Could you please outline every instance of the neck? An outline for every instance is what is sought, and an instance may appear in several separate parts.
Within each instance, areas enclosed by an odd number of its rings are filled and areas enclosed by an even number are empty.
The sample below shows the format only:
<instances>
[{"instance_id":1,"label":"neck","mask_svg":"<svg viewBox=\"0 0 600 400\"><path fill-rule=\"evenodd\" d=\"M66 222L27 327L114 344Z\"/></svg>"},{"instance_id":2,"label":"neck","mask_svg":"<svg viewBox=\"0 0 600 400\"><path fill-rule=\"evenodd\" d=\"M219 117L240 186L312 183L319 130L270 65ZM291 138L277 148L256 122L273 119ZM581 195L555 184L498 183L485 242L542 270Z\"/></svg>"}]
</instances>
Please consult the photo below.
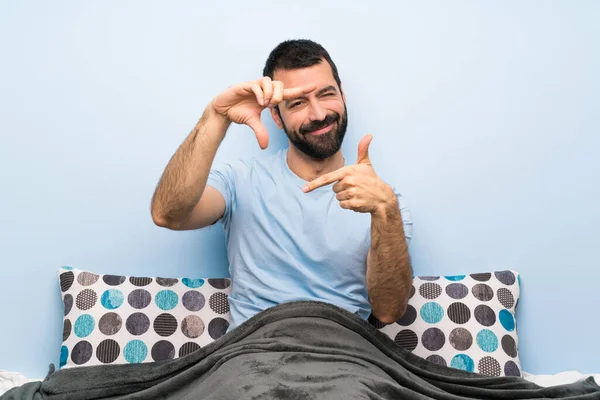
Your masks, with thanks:
<instances>
[{"instance_id":1,"label":"neck","mask_svg":"<svg viewBox=\"0 0 600 400\"><path fill-rule=\"evenodd\" d=\"M306 181L312 181L320 176L336 170L344 166L344 160L341 149L327 159L321 160L312 158L301 152L291 144L290 145L287 154L287 163L291 171L300 178Z\"/></svg>"}]
</instances>

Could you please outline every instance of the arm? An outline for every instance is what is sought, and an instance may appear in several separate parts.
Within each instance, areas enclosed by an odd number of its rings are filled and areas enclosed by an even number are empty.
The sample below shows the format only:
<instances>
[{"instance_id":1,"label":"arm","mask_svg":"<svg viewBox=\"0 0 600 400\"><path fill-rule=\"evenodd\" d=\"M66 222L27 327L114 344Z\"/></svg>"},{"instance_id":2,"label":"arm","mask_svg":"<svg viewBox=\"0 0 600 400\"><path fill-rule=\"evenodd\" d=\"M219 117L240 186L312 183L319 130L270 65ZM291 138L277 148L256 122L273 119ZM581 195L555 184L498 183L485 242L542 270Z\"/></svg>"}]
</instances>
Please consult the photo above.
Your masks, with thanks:
<instances>
[{"instance_id":1,"label":"arm","mask_svg":"<svg viewBox=\"0 0 600 400\"><path fill-rule=\"evenodd\" d=\"M167 166L156 189L152 199L151 212L153 220L158 226L176 230L197 229L214 223L222 216L225 210L225 201L218 191L210 187L205 190L208 176L218 147L224 137L230 121L215 113L210 105L205 111L199 122L173 156Z\"/></svg>"},{"instance_id":2,"label":"arm","mask_svg":"<svg viewBox=\"0 0 600 400\"><path fill-rule=\"evenodd\" d=\"M412 269L400 211L397 198L392 189L389 187L389 199L371 215L371 245L367 258L367 273L366 277L368 294L374 315L383 323L389 324L398 320L405 312L412 283Z\"/></svg>"},{"instance_id":3,"label":"arm","mask_svg":"<svg viewBox=\"0 0 600 400\"><path fill-rule=\"evenodd\" d=\"M314 90L316 85L309 85L298 88L284 89L283 82L273 81L268 76L254 81L240 83L229 88L217 96L207 108L197 125L171 159L164 172L152 198L151 213L155 224L175 230L196 229L213 224L224 215L226 204L224 198L215 188L205 187L216 152L231 122L248 125L254 132L261 148L266 148L268 144L268 133L260 119L261 111L270 106L275 107L279 102L301 96Z\"/></svg>"},{"instance_id":4,"label":"arm","mask_svg":"<svg viewBox=\"0 0 600 400\"><path fill-rule=\"evenodd\" d=\"M321 176L306 184L303 190L308 192L324 185L334 182L333 189L342 208L358 212L371 214L371 245L367 257L366 285L373 313L381 322L389 324L399 319L405 312L412 283L412 272L402 218L397 197L391 187L383 182L374 171L368 152L368 148L372 139L372 135L367 135L359 142L357 164L345 167Z\"/></svg>"}]
</instances>

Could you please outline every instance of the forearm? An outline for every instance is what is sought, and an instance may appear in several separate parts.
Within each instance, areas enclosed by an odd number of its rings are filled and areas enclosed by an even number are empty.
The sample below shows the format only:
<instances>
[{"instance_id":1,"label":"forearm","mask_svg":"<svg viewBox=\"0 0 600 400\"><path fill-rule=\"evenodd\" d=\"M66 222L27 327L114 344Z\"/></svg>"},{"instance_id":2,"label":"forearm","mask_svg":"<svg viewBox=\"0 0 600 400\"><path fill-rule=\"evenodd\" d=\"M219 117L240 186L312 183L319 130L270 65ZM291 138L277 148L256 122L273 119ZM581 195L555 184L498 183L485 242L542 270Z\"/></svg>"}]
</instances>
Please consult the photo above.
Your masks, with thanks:
<instances>
[{"instance_id":1,"label":"forearm","mask_svg":"<svg viewBox=\"0 0 600 400\"><path fill-rule=\"evenodd\" d=\"M368 254L366 279L369 298L374 315L383 323L392 323L399 319L405 312L412 283L412 269L400 211L395 194L390 201L377 212L372 213L371 222L371 246Z\"/></svg>"},{"instance_id":2,"label":"forearm","mask_svg":"<svg viewBox=\"0 0 600 400\"><path fill-rule=\"evenodd\" d=\"M151 212L154 220L166 224L182 221L189 215L202 196L217 149L224 137L230 122L218 115L208 106L198 123L170 160L158 184L152 199Z\"/></svg>"}]
</instances>

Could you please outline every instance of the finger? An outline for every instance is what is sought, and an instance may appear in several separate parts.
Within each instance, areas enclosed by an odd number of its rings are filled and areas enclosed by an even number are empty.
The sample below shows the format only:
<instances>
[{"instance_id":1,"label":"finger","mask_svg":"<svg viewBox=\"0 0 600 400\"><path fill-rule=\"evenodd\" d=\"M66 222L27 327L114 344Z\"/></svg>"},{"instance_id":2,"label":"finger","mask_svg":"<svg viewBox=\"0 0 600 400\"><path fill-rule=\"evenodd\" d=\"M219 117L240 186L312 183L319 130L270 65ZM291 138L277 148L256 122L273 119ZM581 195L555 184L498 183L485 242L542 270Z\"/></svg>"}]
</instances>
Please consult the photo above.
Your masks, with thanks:
<instances>
[{"instance_id":1,"label":"finger","mask_svg":"<svg viewBox=\"0 0 600 400\"><path fill-rule=\"evenodd\" d=\"M322 186L338 181L342 179L346 176L347 171L346 166L330 173L324 175L308 183L301 189L306 193L311 191Z\"/></svg>"},{"instance_id":2,"label":"finger","mask_svg":"<svg viewBox=\"0 0 600 400\"><path fill-rule=\"evenodd\" d=\"M333 185L332 190L336 193L342 192L342 191L346 190L350 186L348 181L348 177L345 178L339 181Z\"/></svg>"},{"instance_id":3,"label":"finger","mask_svg":"<svg viewBox=\"0 0 600 400\"><path fill-rule=\"evenodd\" d=\"M354 207L354 205L352 201L350 200L343 200L345 201L340 201L340 203L339 203L342 208L352 210Z\"/></svg>"},{"instance_id":4,"label":"finger","mask_svg":"<svg viewBox=\"0 0 600 400\"><path fill-rule=\"evenodd\" d=\"M368 152L369 146L372 140L373 136L369 134L362 138L363 139L359 142L358 149L358 156L357 163L370 163L369 154Z\"/></svg>"},{"instance_id":5,"label":"finger","mask_svg":"<svg viewBox=\"0 0 600 400\"><path fill-rule=\"evenodd\" d=\"M336 194L336 198L338 201L342 201L349 200L355 197L355 193L351 190L345 190Z\"/></svg>"},{"instance_id":6,"label":"finger","mask_svg":"<svg viewBox=\"0 0 600 400\"><path fill-rule=\"evenodd\" d=\"M283 82L279 81L273 81L273 95L270 102L270 106L272 107L278 105L283 99L283 95L284 87Z\"/></svg>"},{"instance_id":7,"label":"finger","mask_svg":"<svg viewBox=\"0 0 600 400\"><path fill-rule=\"evenodd\" d=\"M311 92L315 90L317 86L314 84L311 84L296 88L283 89L283 100L288 100L296 98L302 96Z\"/></svg>"},{"instance_id":8,"label":"finger","mask_svg":"<svg viewBox=\"0 0 600 400\"><path fill-rule=\"evenodd\" d=\"M360 212L362 213L369 212L369 207L362 202L356 199L352 199L348 200L340 201L340 207L346 209L351 210L355 212Z\"/></svg>"},{"instance_id":9,"label":"finger","mask_svg":"<svg viewBox=\"0 0 600 400\"><path fill-rule=\"evenodd\" d=\"M259 117L248 120L247 124L254 132L257 138L260 148L264 150L268 147L269 139L268 132Z\"/></svg>"},{"instance_id":10,"label":"finger","mask_svg":"<svg viewBox=\"0 0 600 400\"><path fill-rule=\"evenodd\" d=\"M263 77L261 81L261 85L263 93L263 106L267 107L269 104L273 95L273 86L272 81L270 77L266 76L267 77Z\"/></svg>"},{"instance_id":11,"label":"finger","mask_svg":"<svg viewBox=\"0 0 600 400\"><path fill-rule=\"evenodd\" d=\"M256 97L258 104L262 106L263 104L264 106L263 94L262 90L260 86L257 82L253 82L251 85L251 88Z\"/></svg>"}]
</instances>

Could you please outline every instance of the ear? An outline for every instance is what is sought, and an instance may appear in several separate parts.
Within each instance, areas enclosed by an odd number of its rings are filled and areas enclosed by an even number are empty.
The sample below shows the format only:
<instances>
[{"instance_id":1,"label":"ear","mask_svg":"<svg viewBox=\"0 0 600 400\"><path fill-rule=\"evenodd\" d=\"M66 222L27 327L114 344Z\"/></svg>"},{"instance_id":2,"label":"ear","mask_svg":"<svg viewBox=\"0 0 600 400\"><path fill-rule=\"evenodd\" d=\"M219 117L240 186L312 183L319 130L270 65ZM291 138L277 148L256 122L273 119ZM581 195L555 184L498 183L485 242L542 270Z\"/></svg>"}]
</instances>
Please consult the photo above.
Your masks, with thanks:
<instances>
[{"instance_id":1,"label":"ear","mask_svg":"<svg viewBox=\"0 0 600 400\"><path fill-rule=\"evenodd\" d=\"M283 125L278 111L277 111L275 107L271 108L270 107L270 112L273 119L275 123L279 129L283 129Z\"/></svg>"}]
</instances>

